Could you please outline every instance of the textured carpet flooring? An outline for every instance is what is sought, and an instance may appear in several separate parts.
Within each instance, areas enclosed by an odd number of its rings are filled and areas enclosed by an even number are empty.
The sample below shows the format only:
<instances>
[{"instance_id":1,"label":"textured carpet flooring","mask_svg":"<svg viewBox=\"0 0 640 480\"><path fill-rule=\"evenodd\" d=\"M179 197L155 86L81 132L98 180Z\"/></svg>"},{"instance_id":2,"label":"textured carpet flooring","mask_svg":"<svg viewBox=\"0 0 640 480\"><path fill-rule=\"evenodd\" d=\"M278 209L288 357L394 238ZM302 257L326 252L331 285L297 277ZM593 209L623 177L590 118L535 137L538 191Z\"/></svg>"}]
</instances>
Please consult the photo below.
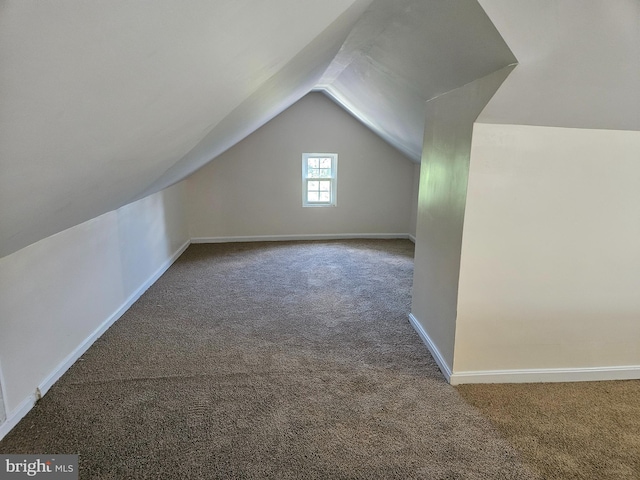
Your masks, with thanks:
<instances>
[{"instance_id":1,"label":"textured carpet flooring","mask_svg":"<svg viewBox=\"0 0 640 480\"><path fill-rule=\"evenodd\" d=\"M640 380L628 381L575 383L483 385L465 385L457 387L465 399L480 409L521 452L532 466L547 479L579 480L640 480Z\"/></svg>"},{"instance_id":2,"label":"textured carpet flooring","mask_svg":"<svg viewBox=\"0 0 640 480\"><path fill-rule=\"evenodd\" d=\"M295 242L212 245L193 245L71 369L0 444L0 453L80 453L81 479L157 478L170 479L240 478L441 479L529 479L536 478L492 426L443 379L431 357L407 321L413 265L413 244L402 240L378 241Z\"/></svg>"}]
</instances>

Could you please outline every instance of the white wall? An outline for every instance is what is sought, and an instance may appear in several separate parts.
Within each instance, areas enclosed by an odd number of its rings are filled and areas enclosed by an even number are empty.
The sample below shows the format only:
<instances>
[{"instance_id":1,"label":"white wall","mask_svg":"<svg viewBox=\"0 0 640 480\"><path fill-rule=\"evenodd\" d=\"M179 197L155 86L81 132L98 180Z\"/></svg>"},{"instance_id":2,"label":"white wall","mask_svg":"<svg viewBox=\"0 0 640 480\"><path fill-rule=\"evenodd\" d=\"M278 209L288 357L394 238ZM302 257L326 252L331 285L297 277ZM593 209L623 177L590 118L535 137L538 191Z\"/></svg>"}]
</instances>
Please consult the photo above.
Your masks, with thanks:
<instances>
[{"instance_id":1,"label":"white wall","mask_svg":"<svg viewBox=\"0 0 640 480\"><path fill-rule=\"evenodd\" d=\"M4 402L2 387L2 381L0 381L0 426L6 419L6 413L5 409ZM1 364L0 366L0 372L1 370Z\"/></svg>"},{"instance_id":2,"label":"white wall","mask_svg":"<svg viewBox=\"0 0 640 480\"><path fill-rule=\"evenodd\" d=\"M119 316L173 259L189 240L184 213L184 184L180 184L39 241L0 260L0 360L4 402L8 418L6 423L16 422L32 405L37 387L43 393L95 339L95 334ZM0 425L0 438L8 428Z\"/></svg>"},{"instance_id":3,"label":"white wall","mask_svg":"<svg viewBox=\"0 0 640 480\"><path fill-rule=\"evenodd\" d=\"M412 309L411 313L414 325L427 343L446 375L450 372L453 365L456 324L456 306L460 255L473 122L501 83L512 70L508 67L426 102L426 118L418 204Z\"/></svg>"},{"instance_id":4,"label":"white wall","mask_svg":"<svg viewBox=\"0 0 640 480\"><path fill-rule=\"evenodd\" d=\"M413 162L383 141L321 93L311 93L187 179L189 228L191 236L196 238L281 235L344 234L408 234L411 229ZM302 207L301 156L303 152L319 152L338 153L337 207Z\"/></svg>"},{"instance_id":5,"label":"white wall","mask_svg":"<svg viewBox=\"0 0 640 480\"><path fill-rule=\"evenodd\" d=\"M479 115L474 130L461 255L452 383L530 381L555 381L640 378L639 267L640 224L638 218L640 168L637 162L640 145L640 4L634 0L584 2L579 0L478 0L520 62Z\"/></svg>"},{"instance_id":6,"label":"white wall","mask_svg":"<svg viewBox=\"0 0 640 480\"><path fill-rule=\"evenodd\" d=\"M481 124L476 124L474 130L461 260L455 351L454 373L527 369L597 369L634 367L618 375L640 374L640 201L640 132Z\"/></svg>"},{"instance_id":7,"label":"white wall","mask_svg":"<svg viewBox=\"0 0 640 480\"><path fill-rule=\"evenodd\" d=\"M413 181L412 190L412 211L411 216L409 233L415 238L416 232L417 223L418 201L419 196L420 174L421 165L419 163L414 165Z\"/></svg>"}]
</instances>

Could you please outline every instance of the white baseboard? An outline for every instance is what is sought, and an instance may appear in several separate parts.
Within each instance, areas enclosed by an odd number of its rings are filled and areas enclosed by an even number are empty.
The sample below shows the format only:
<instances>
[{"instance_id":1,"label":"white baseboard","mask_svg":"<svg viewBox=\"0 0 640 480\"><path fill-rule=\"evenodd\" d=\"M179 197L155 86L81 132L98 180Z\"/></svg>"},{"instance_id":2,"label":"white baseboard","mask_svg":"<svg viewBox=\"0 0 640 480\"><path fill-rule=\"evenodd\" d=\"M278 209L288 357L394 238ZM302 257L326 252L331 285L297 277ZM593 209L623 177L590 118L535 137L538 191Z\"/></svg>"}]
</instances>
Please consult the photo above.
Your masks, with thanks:
<instances>
[{"instance_id":1,"label":"white baseboard","mask_svg":"<svg viewBox=\"0 0 640 480\"><path fill-rule=\"evenodd\" d=\"M416 239L414 235L409 234L407 238L415 244L416 243Z\"/></svg>"},{"instance_id":2,"label":"white baseboard","mask_svg":"<svg viewBox=\"0 0 640 480\"><path fill-rule=\"evenodd\" d=\"M429 350L444 376L447 382L451 382L452 371L450 367L435 344L413 314L409 313L409 321Z\"/></svg>"},{"instance_id":3,"label":"white baseboard","mask_svg":"<svg viewBox=\"0 0 640 480\"><path fill-rule=\"evenodd\" d=\"M530 383L595 381L640 379L640 366L616 366L614 367L557 368L541 369L503 370L483 371L466 371L453 373L450 378L450 384L455 385L481 383Z\"/></svg>"},{"instance_id":4,"label":"white baseboard","mask_svg":"<svg viewBox=\"0 0 640 480\"><path fill-rule=\"evenodd\" d=\"M7 415L6 421L0 425L0 440L6 436L33 407L38 399L35 393L25 398L11 413Z\"/></svg>"},{"instance_id":5,"label":"white baseboard","mask_svg":"<svg viewBox=\"0 0 640 480\"><path fill-rule=\"evenodd\" d=\"M291 235L274 235L252 236L216 237L195 237L191 239L191 243L197 244L210 243L224 243L247 242L272 241L289 241L312 240L331 240L354 239L410 239L410 234L395 233L387 234L379 233L361 234L355 233L353 234L313 234Z\"/></svg>"},{"instance_id":6,"label":"white baseboard","mask_svg":"<svg viewBox=\"0 0 640 480\"><path fill-rule=\"evenodd\" d=\"M167 260L133 293L128 297L126 301L93 332L56 367L50 373L40 384L35 393L30 395L16 408L11 412L7 412L7 419L0 427L0 440L28 413L35 404L39 397L44 396L57 380L78 360L99 337L129 309L133 304L178 258L188 247L192 243L188 240Z\"/></svg>"},{"instance_id":7,"label":"white baseboard","mask_svg":"<svg viewBox=\"0 0 640 480\"><path fill-rule=\"evenodd\" d=\"M413 314L409 314L410 322L428 348L446 379L452 385L472 384L481 383L535 383L558 382L602 381L615 380L629 380L640 379L640 365L600 367L565 368L503 370L471 371L452 372L450 367L444 359L436 346Z\"/></svg>"}]
</instances>

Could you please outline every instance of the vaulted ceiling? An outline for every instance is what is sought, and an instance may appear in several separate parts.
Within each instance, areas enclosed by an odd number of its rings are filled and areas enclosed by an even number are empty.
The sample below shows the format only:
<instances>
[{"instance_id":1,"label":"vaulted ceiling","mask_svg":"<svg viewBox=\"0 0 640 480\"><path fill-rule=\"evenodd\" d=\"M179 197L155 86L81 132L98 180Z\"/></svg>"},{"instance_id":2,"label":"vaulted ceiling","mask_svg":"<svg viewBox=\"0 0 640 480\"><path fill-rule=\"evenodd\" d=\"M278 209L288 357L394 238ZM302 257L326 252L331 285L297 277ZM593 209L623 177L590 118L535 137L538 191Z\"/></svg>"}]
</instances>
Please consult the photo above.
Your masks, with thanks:
<instances>
[{"instance_id":1,"label":"vaulted ceiling","mask_svg":"<svg viewBox=\"0 0 640 480\"><path fill-rule=\"evenodd\" d=\"M418 161L421 152L425 101L517 61L476 0L269 0L158 0L153 2L125 0L61 0L53 3L34 0L3 0L0 9L0 258L57 232L117 208L181 180L216 157L314 89L321 90L411 159Z\"/></svg>"}]
</instances>

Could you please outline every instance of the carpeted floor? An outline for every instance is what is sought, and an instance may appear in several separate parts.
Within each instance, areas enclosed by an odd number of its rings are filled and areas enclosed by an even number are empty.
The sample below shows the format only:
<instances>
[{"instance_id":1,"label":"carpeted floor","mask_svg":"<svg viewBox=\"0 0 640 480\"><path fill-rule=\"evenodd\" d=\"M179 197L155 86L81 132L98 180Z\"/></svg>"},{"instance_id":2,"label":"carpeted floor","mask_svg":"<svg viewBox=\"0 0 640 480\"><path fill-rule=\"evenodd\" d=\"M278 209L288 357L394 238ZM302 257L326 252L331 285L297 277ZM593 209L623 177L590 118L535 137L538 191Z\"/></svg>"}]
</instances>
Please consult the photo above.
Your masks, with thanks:
<instances>
[{"instance_id":1,"label":"carpeted floor","mask_svg":"<svg viewBox=\"0 0 640 480\"><path fill-rule=\"evenodd\" d=\"M513 444L530 464L547 479L578 480L640 480L640 380L624 381L535 384L467 385L457 387L464 398L479 409Z\"/></svg>"},{"instance_id":2,"label":"carpeted floor","mask_svg":"<svg viewBox=\"0 0 640 480\"><path fill-rule=\"evenodd\" d=\"M519 455L487 420L447 384L408 321L414 245L405 240L295 242L210 245L193 245L74 366L0 444L0 453L79 453L81 479L161 478L166 479L253 478L422 479L538 479L521 461Z\"/></svg>"}]
</instances>

